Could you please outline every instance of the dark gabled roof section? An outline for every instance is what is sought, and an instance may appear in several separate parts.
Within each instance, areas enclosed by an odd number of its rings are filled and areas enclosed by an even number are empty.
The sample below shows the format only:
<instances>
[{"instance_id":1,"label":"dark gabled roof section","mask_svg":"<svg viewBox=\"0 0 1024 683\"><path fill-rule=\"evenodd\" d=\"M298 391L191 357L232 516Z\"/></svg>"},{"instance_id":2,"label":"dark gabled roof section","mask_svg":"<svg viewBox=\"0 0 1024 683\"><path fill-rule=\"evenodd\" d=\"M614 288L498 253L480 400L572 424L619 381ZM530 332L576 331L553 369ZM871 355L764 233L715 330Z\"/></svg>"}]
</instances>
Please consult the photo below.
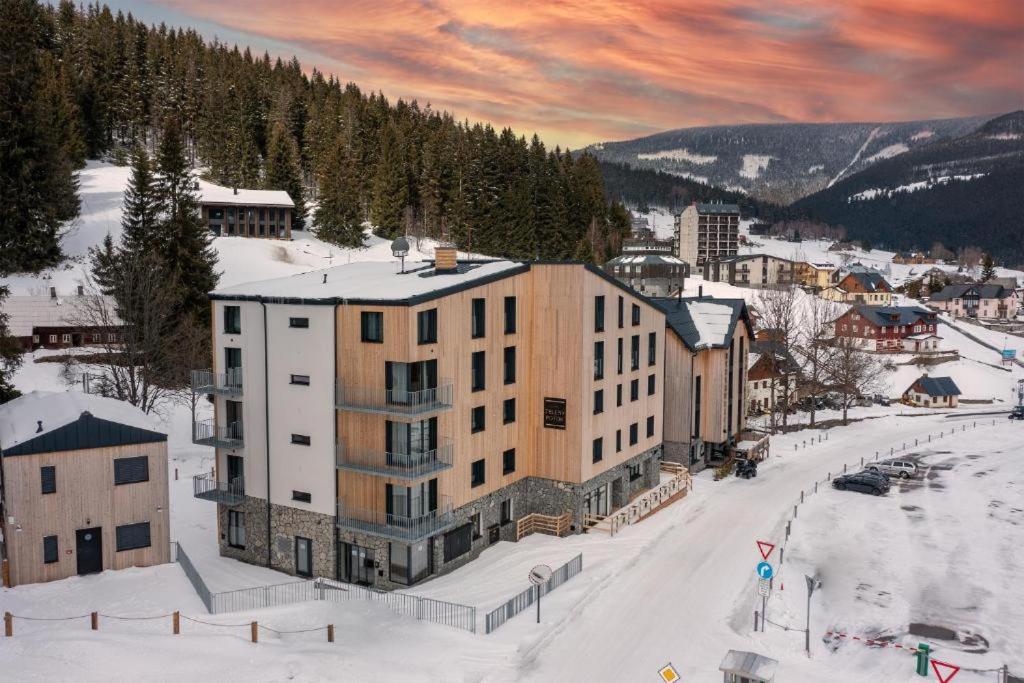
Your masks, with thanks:
<instances>
[{"instance_id":1,"label":"dark gabled roof section","mask_svg":"<svg viewBox=\"0 0 1024 683\"><path fill-rule=\"evenodd\" d=\"M666 325L684 344L691 351L696 351L700 336L691 314L688 304L700 302L725 305L732 307L732 315L725 343L712 345L706 348L729 348L738 322L742 320L747 329L748 337L753 338L753 328L746 303L743 299L721 299L709 297L689 297L687 298L650 298L648 302L665 312L666 318Z\"/></svg>"},{"instance_id":2,"label":"dark gabled roof section","mask_svg":"<svg viewBox=\"0 0 1024 683\"><path fill-rule=\"evenodd\" d=\"M873 292L878 291L880 286L884 283L886 287L886 291L890 291L891 289L881 273L872 271L866 272L857 271L848 273L847 277L850 277L857 281L867 292Z\"/></svg>"},{"instance_id":3,"label":"dark gabled roof section","mask_svg":"<svg viewBox=\"0 0 1024 683\"><path fill-rule=\"evenodd\" d=\"M973 290L977 292L980 299L1001 299L1011 295L1014 291L997 284L952 284L946 286L940 291L930 296L930 301L946 301L961 298Z\"/></svg>"},{"instance_id":4,"label":"dark gabled roof section","mask_svg":"<svg viewBox=\"0 0 1024 683\"><path fill-rule=\"evenodd\" d=\"M875 306L860 304L853 306L851 310L857 312L866 320L876 326L910 325L922 319L934 318L936 314L932 311L919 306Z\"/></svg>"},{"instance_id":5,"label":"dark gabled roof section","mask_svg":"<svg viewBox=\"0 0 1024 683\"><path fill-rule=\"evenodd\" d=\"M32 454L108 447L166 441L168 437L164 434L98 418L86 412L75 421L13 446L2 453L4 457Z\"/></svg>"},{"instance_id":6,"label":"dark gabled roof section","mask_svg":"<svg viewBox=\"0 0 1024 683\"><path fill-rule=\"evenodd\" d=\"M935 377L923 375L909 388L919 385L924 392L931 396L958 396L961 392L951 377Z\"/></svg>"}]
</instances>

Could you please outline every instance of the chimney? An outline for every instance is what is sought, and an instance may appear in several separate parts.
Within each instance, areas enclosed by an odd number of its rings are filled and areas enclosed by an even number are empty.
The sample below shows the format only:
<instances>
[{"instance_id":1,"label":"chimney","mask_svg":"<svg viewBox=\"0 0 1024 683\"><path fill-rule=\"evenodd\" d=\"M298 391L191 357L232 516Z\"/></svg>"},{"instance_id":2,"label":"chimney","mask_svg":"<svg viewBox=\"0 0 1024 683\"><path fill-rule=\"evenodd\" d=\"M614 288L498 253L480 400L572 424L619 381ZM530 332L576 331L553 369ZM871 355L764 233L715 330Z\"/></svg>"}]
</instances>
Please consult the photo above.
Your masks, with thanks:
<instances>
[{"instance_id":1,"label":"chimney","mask_svg":"<svg viewBox=\"0 0 1024 683\"><path fill-rule=\"evenodd\" d=\"M233 195L238 195L238 191L237 187L232 187Z\"/></svg>"},{"instance_id":2,"label":"chimney","mask_svg":"<svg viewBox=\"0 0 1024 683\"><path fill-rule=\"evenodd\" d=\"M37 428L36 433L41 433L43 430L43 424L41 420L37 420Z\"/></svg>"},{"instance_id":3,"label":"chimney","mask_svg":"<svg viewBox=\"0 0 1024 683\"><path fill-rule=\"evenodd\" d=\"M699 285L698 290L698 299L702 298L703 296L703 286L701 285Z\"/></svg>"},{"instance_id":4,"label":"chimney","mask_svg":"<svg viewBox=\"0 0 1024 683\"><path fill-rule=\"evenodd\" d=\"M457 268L457 249L452 246L438 246L435 250L435 272L440 273L449 273L456 272Z\"/></svg>"},{"instance_id":5,"label":"chimney","mask_svg":"<svg viewBox=\"0 0 1024 683\"><path fill-rule=\"evenodd\" d=\"M56 299L57 295L56 288L51 286L50 289L50 298L52 299Z\"/></svg>"},{"instance_id":6,"label":"chimney","mask_svg":"<svg viewBox=\"0 0 1024 683\"><path fill-rule=\"evenodd\" d=\"M82 285L78 285L77 288L77 292L78 296L84 296L84 286Z\"/></svg>"}]
</instances>

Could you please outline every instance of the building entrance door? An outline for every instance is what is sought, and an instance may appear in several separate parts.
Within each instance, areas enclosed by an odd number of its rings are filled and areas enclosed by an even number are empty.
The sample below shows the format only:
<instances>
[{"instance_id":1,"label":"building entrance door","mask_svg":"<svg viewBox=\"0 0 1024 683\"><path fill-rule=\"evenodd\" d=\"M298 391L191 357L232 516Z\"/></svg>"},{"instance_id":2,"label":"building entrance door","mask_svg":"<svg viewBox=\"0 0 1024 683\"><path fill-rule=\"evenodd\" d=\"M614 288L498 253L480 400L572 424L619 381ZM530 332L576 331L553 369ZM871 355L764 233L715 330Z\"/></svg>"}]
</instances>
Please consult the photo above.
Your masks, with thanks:
<instances>
[{"instance_id":1,"label":"building entrance door","mask_svg":"<svg viewBox=\"0 0 1024 683\"><path fill-rule=\"evenodd\" d=\"M95 528L76 530L77 573L81 575L99 572L103 571L102 548L102 528Z\"/></svg>"},{"instance_id":2,"label":"building entrance door","mask_svg":"<svg viewBox=\"0 0 1024 683\"><path fill-rule=\"evenodd\" d=\"M353 544L346 544L348 547L346 572L350 582L363 585L372 585L374 581L375 567L375 557L374 550Z\"/></svg>"}]
</instances>

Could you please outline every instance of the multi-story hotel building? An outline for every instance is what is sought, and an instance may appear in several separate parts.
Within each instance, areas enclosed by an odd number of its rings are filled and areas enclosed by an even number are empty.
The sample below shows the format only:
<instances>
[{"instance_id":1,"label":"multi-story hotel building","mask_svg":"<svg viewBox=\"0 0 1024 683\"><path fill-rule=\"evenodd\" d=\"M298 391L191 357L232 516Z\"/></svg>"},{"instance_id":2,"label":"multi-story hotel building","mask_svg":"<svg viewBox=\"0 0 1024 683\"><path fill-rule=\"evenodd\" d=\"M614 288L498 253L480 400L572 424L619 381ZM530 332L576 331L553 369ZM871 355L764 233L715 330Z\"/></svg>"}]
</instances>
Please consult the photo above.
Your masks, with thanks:
<instances>
[{"instance_id":1,"label":"multi-story hotel building","mask_svg":"<svg viewBox=\"0 0 1024 683\"><path fill-rule=\"evenodd\" d=\"M212 293L214 369L195 373L195 390L214 396L214 419L194 424L194 441L216 447L216 477L197 477L195 495L218 502L221 553L300 575L319 575L386 588L411 584L463 564L497 540L516 540L516 520L530 513L559 515L570 511L577 532L585 514L604 514L626 503L632 494L657 483L662 429L665 314L597 268L577 263L456 262L454 250L438 249L436 263L419 264L400 273L398 263L356 263L290 277L230 287Z\"/></svg>"},{"instance_id":2,"label":"multi-story hotel building","mask_svg":"<svg viewBox=\"0 0 1024 683\"><path fill-rule=\"evenodd\" d=\"M694 203L675 216L674 242L675 254L693 268L700 269L707 259L719 259L737 255L740 211L737 205L720 203Z\"/></svg>"}]
</instances>

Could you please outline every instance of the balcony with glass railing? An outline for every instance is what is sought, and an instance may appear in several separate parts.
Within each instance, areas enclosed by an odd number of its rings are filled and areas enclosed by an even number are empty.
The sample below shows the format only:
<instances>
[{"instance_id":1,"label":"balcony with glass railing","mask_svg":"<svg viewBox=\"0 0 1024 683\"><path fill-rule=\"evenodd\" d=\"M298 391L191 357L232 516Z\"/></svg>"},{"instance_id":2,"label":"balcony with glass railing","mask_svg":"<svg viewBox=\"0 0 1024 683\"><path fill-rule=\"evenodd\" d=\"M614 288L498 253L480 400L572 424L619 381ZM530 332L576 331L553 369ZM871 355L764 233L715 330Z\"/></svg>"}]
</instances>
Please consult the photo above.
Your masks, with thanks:
<instances>
[{"instance_id":1,"label":"balcony with glass railing","mask_svg":"<svg viewBox=\"0 0 1024 683\"><path fill-rule=\"evenodd\" d=\"M415 542L446 530L454 524L454 518L450 496L439 496L438 509L419 516L407 516L387 513L379 510L367 510L347 506L344 499L338 500L336 523L339 529L375 535L406 542Z\"/></svg>"},{"instance_id":2,"label":"balcony with glass railing","mask_svg":"<svg viewBox=\"0 0 1024 683\"><path fill-rule=\"evenodd\" d=\"M453 400L453 383L449 380L444 380L436 387L413 391L405 389L391 389L349 386L340 381L336 382L335 404L338 409L356 412L373 413L401 417L414 417L451 408Z\"/></svg>"},{"instance_id":3,"label":"balcony with glass railing","mask_svg":"<svg viewBox=\"0 0 1024 683\"><path fill-rule=\"evenodd\" d=\"M222 425L215 424L213 420L206 420L193 422L192 429L193 443L206 446L226 448L240 448L244 445L243 432L243 423L240 421Z\"/></svg>"},{"instance_id":4,"label":"balcony with glass railing","mask_svg":"<svg viewBox=\"0 0 1024 683\"><path fill-rule=\"evenodd\" d=\"M236 506L244 502L245 496L244 478L239 477L230 482L217 481L211 472L193 476L194 497L205 500L229 506Z\"/></svg>"},{"instance_id":5,"label":"balcony with glass railing","mask_svg":"<svg viewBox=\"0 0 1024 683\"><path fill-rule=\"evenodd\" d=\"M225 372L219 373L208 369L202 370L192 370L191 375L191 384L194 392L200 394L217 394L231 396L238 396L242 394L242 367L230 368Z\"/></svg>"},{"instance_id":6,"label":"balcony with glass railing","mask_svg":"<svg viewBox=\"0 0 1024 683\"><path fill-rule=\"evenodd\" d=\"M452 468L453 445L449 439L442 439L437 448L416 453L398 453L382 450L354 448L342 443L336 444L336 464L339 469L380 476L404 479L418 479Z\"/></svg>"}]
</instances>

